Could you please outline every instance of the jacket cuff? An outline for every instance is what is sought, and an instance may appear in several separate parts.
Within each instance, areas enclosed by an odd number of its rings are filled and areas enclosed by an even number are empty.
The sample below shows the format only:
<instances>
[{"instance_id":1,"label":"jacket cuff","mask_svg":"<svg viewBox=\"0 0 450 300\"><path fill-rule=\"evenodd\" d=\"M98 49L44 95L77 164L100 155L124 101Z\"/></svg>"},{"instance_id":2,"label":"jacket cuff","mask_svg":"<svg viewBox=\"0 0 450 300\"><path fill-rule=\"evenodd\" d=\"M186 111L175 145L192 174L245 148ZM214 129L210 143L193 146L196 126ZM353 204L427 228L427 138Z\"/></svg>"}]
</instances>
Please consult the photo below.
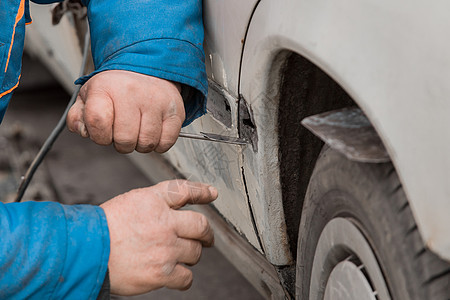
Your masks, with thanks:
<instances>
[{"instance_id":1,"label":"jacket cuff","mask_svg":"<svg viewBox=\"0 0 450 300\"><path fill-rule=\"evenodd\" d=\"M180 83L193 88L192 96L184 99L185 105L186 119L182 126L186 126L197 118L206 113L206 99L208 87L204 65L203 52L188 42L175 39L152 39L146 41L140 42L124 48L118 51L103 61L101 65L92 73L77 80L74 84L83 84L95 75L103 71L110 70L125 70L152 76Z\"/></svg>"},{"instance_id":2,"label":"jacket cuff","mask_svg":"<svg viewBox=\"0 0 450 300\"><path fill-rule=\"evenodd\" d=\"M58 299L66 299L76 295L77 299L96 299L104 281L108 266L110 247L109 232L106 217L102 208L89 205L78 205L70 206L62 205L66 221L67 241L66 239L67 250L63 269L54 293L54 297Z\"/></svg>"}]
</instances>

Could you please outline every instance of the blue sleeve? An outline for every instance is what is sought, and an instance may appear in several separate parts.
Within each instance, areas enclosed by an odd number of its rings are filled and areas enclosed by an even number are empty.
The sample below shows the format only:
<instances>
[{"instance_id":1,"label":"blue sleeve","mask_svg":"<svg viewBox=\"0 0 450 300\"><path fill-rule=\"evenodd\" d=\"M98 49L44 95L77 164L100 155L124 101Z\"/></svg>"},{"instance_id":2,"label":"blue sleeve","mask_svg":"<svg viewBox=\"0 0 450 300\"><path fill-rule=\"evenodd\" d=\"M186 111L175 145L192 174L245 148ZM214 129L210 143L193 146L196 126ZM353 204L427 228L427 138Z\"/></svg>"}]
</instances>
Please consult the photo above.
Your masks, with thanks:
<instances>
[{"instance_id":1,"label":"blue sleeve","mask_svg":"<svg viewBox=\"0 0 450 300\"><path fill-rule=\"evenodd\" d=\"M195 92L191 100L185 103L186 113L186 125L196 118L205 113L207 89L203 45L202 0L136 0L127 2L118 0L84 0L84 4L88 6L88 17L90 24L93 57L96 71L89 75L79 79L76 83L82 84L95 74L107 70L115 69L132 71L174 81L194 88Z\"/></svg>"},{"instance_id":2,"label":"blue sleeve","mask_svg":"<svg viewBox=\"0 0 450 300\"><path fill-rule=\"evenodd\" d=\"M101 208L88 205L67 206L50 202L27 202L23 203L0 204L0 299L96 299L105 277L109 256L109 235L105 213Z\"/></svg>"}]
</instances>

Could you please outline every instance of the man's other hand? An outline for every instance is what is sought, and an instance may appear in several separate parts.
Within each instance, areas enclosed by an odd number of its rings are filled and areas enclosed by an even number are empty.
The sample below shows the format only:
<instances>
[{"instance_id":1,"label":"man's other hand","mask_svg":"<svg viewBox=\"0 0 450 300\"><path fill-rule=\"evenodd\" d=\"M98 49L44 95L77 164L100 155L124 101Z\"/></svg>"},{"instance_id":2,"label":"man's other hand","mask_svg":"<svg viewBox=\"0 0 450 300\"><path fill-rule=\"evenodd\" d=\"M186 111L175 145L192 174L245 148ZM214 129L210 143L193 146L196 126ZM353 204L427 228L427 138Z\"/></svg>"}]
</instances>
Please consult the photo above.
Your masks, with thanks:
<instances>
[{"instance_id":1,"label":"man's other hand","mask_svg":"<svg viewBox=\"0 0 450 300\"><path fill-rule=\"evenodd\" d=\"M84 137L88 137L97 144L106 145L113 143L117 151L121 153L129 153L135 150L139 152L166 152L176 141L182 124L185 118L184 104L180 92L180 85L166 80L133 72L118 70L99 72L84 84L75 103L70 110L67 119L67 124L70 131L75 132Z\"/></svg>"},{"instance_id":2,"label":"man's other hand","mask_svg":"<svg viewBox=\"0 0 450 300\"><path fill-rule=\"evenodd\" d=\"M140 294L163 287L184 290L190 288L193 278L192 272L183 265L194 265L200 260L202 246L209 247L213 245L214 236L206 217L193 211L177 210L187 204L208 204L218 197L217 190L209 185L181 180L174 180L160 183L152 187L134 190L116 197L101 205L105 212L110 233L110 249L109 267L111 287L111 293L122 295L135 295Z\"/></svg>"}]
</instances>

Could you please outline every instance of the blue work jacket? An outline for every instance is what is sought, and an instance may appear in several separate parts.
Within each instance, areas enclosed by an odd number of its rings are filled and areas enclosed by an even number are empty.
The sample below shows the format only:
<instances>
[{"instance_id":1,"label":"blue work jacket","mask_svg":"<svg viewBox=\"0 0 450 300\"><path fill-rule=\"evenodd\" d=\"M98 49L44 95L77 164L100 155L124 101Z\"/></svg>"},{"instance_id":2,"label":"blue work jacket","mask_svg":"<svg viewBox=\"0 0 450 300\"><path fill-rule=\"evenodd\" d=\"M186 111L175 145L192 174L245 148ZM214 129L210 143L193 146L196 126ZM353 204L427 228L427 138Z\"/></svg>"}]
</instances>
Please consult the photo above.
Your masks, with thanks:
<instances>
[{"instance_id":1,"label":"blue work jacket","mask_svg":"<svg viewBox=\"0 0 450 300\"><path fill-rule=\"evenodd\" d=\"M0 299L96 299L105 277L109 256L109 234L105 214L101 208L88 205L69 206L47 202L28 202L16 204L0 204ZM115 69L127 70L175 81L192 88L194 92L190 99L185 99L186 117L185 125L205 112L205 101L207 86L204 64L202 15L201 0L135 0L131 1L109 0L83 0L88 8L95 72L76 81L80 85L98 72ZM13 91L19 84L25 29L25 25L31 21L28 0L0 0L0 121L4 115ZM59 2L54 0L34 0L38 3Z\"/></svg>"}]
</instances>

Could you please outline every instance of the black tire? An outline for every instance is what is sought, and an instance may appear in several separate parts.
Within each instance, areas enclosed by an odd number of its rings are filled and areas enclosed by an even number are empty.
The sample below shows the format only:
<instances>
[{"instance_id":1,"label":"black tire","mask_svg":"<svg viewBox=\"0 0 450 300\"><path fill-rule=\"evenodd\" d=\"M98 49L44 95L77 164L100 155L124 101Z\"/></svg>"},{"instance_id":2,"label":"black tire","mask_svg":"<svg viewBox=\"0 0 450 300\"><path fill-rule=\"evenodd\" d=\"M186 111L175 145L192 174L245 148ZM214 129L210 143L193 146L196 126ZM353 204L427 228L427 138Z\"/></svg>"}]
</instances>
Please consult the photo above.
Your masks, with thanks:
<instances>
[{"instance_id":1,"label":"black tire","mask_svg":"<svg viewBox=\"0 0 450 300\"><path fill-rule=\"evenodd\" d=\"M392 299L419 300L450 299L450 264L426 249L419 233L406 197L392 164L364 164L350 161L340 154L326 147L319 157L309 184L303 207L299 231L297 258L297 299L309 299L313 261L320 235L327 224L333 219L342 218L349 221L357 227L368 243L377 261L389 293ZM326 289L322 283L321 289ZM371 281L370 275L366 274Z\"/></svg>"}]
</instances>

